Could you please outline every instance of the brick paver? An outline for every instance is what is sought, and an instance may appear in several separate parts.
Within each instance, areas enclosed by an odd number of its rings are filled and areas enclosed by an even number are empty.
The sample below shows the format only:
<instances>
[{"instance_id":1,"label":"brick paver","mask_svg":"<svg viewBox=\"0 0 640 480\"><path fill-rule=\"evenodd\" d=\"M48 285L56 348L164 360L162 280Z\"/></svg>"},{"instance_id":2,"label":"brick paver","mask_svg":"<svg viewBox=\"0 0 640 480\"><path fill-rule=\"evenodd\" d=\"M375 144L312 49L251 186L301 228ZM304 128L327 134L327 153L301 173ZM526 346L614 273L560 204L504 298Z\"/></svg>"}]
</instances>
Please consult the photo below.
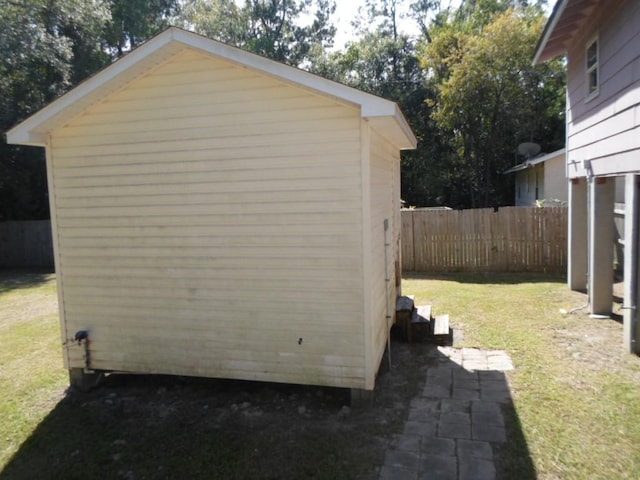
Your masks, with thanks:
<instances>
[{"instance_id":1,"label":"brick paver","mask_svg":"<svg viewBox=\"0 0 640 480\"><path fill-rule=\"evenodd\" d=\"M463 480L467 479L484 480L494 480L496 476L492 444L505 443L507 439L501 405L511 402L510 390L503 372L515 369L507 352L475 349L458 349L451 347L438 347L431 357L435 362L427 369L425 386L421 395L411 400L409 416L404 426L403 434L396 436L390 446L379 476L379 480L428 479Z\"/></svg>"}]
</instances>

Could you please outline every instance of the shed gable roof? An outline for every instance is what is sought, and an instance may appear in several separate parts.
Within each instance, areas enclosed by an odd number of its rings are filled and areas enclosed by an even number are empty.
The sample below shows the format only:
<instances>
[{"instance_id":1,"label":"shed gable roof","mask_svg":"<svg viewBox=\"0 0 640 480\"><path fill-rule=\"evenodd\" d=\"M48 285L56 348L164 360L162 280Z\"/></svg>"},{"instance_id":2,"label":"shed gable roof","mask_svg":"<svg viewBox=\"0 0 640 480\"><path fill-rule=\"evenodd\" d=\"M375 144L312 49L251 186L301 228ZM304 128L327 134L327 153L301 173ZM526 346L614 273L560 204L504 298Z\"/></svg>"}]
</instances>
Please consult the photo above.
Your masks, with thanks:
<instances>
[{"instance_id":1,"label":"shed gable roof","mask_svg":"<svg viewBox=\"0 0 640 480\"><path fill-rule=\"evenodd\" d=\"M170 58L185 48L193 48L284 81L348 103L360 106L361 115L389 141L399 149L414 149L417 143L416 138L396 103L310 73L175 27L170 27L48 105L7 132L7 143L40 146L46 146L50 132L64 125L88 108Z\"/></svg>"},{"instance_id":2,"label":"shed gable roof","mask_svg":"<svg viewBox=\"0 0 640 480\"><path fill-rule=\"evenodd\" d=\"M555 57L566 53L574 37L580 33L580 31L597 5L599 0L557 0L557 1L538 42L535 53L533 63L535 64L547 61Z\"/></svg>"},{"instance_id":3,"label":"shed gable roof","mask_svg":"<svg viewBox=\"0 0 640 480\"><path fill-rule=\"evenodd\" d=\"M556 158L557 158L566 154L566 149L562 148L551 153L542 155L525 161L503 172L503 174L508 174L513 173L527 169Z\"/></svg>"}]
</instances>

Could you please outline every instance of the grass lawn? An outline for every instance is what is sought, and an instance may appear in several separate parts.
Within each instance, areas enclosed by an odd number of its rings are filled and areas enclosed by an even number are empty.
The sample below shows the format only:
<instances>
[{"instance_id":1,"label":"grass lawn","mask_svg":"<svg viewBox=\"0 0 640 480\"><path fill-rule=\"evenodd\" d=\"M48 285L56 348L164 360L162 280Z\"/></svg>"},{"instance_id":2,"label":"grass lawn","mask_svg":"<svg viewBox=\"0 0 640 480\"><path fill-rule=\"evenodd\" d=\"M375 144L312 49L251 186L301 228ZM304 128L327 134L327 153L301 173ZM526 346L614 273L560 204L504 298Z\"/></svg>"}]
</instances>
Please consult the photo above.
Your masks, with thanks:
<instances>
[{"instance_id":1,"label":"grass lawn","mask_svg":"<svg viewBox=\"0 0 640 480\"><path fill-rule=\"evenodd\" d=\"M0 271L0 469L50 410L58 403L67 385L66 371L62 369L55 276L51 274L15 274Z\"/></svg>"},{"instance_id":2,"label":"grass lawn","mask_svg":"<svg viewBox=\"0 0 640 480\"><path fill-rule=\"evenodd\" d=\"M463 330L462 346L506 350L511 356L516 369L508 377L515 408L511 428L521 428L526 444L519 442L509 444L504 467L512 478L519 478L524 455L530 454L538 477L545 479L640 479L640 358L622 353L622 326L619 321L590 319L584 310L565 316L560 309L568 310L586 304L586 295L569 291L561 278L520 275L452 275L445 276L404 279L403 293L416 295L416 304L431 303L438 312L450 314L453 324Z\"/></svg>"},{"instance_id":3,"label":"grass lawn","mask_svg":"<svg viewBox=\"0 0 640 480\"><path fill-rule=\"evenodd\" d=\"M0 273L0 451L0 480L53 478L58 479L253 479L296 480L306 478L333 480L374 479L391 437L402 425L407 412L409 398L418 392L421 373L419 368L403 368L403 362L413 367L415 355L406 348L403 354L396 352L398 371L379 379L380 390L372 408L353 412L346 408L350 392L342 389L155 375L109 375L98 389L88 393L67 391L68 376L62 365L55 282L52 275Z\"/></svg>"},{"instance_id":4,"label":"grass lawn","mask_svg":"<svg viewBox=\"0 0 640 480\"><path fill-rule=\"evenodd\" d=\"M346 400L341 390L242 382L117 375L108 377L103 387L89 394L66 394L67 374L62 368L54 275L0 273L0 480L19 478L276 478L374 479L390 438L402 428L411 398L419 392L424 375L421 345L394 346L394 370L379 375L375 405L370 411L352 412L345 420L337 414ZM436 314L449 312L453 326L463 333L460 346L507 350L517 369L507 374L514 402L510 428L519 434L498 454L500 478L584 479L640 479L640 358L622 353L622 326L615 320L590 320L583 310L567 316L559 312L584 305L585 295L569 291L558 277L515 275L454 275L404 279L404 294L414 294L418 304L431 303Z\"/></svg>"}]
</instances>

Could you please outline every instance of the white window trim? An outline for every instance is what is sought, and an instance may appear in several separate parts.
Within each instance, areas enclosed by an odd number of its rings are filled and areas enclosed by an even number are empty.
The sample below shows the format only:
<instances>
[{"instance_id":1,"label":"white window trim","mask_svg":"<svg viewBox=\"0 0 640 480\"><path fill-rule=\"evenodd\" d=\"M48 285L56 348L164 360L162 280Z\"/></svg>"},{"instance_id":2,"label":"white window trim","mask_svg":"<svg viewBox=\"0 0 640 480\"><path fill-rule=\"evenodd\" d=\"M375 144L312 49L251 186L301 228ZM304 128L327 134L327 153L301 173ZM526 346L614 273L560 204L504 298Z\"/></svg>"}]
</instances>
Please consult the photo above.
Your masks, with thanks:
<instances>
[{"instance_id":1,"label":"white window trim","mask_svg":"<svg viewBox=\"0 0 640 480\"><path fill-rule=\"evenodd\" d=\"M600 47L599 34L596 34L589 39L585 46L585 59L584 63L585 71L585 103L595 98L599 95L600 85ZM594 65L590 67L587 66L588 58L588 50L595 41L596 45L596 61ZM595 90L591 93L590 88L590 76L594 69L596 71L597 83Z\"/></svg>"}]
</instances>

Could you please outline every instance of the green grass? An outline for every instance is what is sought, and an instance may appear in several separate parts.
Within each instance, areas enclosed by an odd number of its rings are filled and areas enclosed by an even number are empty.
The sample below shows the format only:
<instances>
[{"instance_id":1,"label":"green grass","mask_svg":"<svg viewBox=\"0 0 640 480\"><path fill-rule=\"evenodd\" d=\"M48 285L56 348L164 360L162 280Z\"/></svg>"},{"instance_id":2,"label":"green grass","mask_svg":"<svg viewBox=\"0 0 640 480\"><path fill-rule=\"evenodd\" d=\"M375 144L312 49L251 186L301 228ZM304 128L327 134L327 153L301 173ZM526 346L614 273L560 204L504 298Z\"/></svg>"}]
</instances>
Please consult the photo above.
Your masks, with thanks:
<instances>
[{"instance_id":1,"label":"green grass","mask_svg":"<svg viewBox=\"0 0 640 480\"><path fill-rule=\"evenodd\" d=\"M321 478L332 479L372 478L371 469L382 462L387 438L401 428L410 396L420 389L420 345L404 348L405 365L414 369L413 376L402 378L404 367L381 375L376 407L342 422L334 416L346 399L331 389L160 377L111 376L100 390L87 394L66 394L67 375L62 366L54 278L50 275L0 275L0 480L20 478ZM580 479L640 479L640 359L621 352L622 326L614 321L590 320L583 312L563 316L560 311L584 305L585 295L569 291L558 277L522 275L453 275L428 278L408 278L403 281L404 293L416 295L417 304L432 303L435 313L449 313L453 324L463 332L462 346L508 350L517 369L507 375L515 407L507 412L512 440L497 454L505 478ZM231 403L251 403L245 414L231 412ZM297 414L302 401L318 414L307 417Z\"/></svg>"},{"instance_id":2,"label":"green grass","mask_svg":"<svg viewBox=\"0 0 640 480\"><path fill-rule=\"evenodd\" d=\"M397 426L403 413L380 405L371 411L376 420L367 420L369 411L351 415L348 422L339 420L336 414L347 401L349 393L339 389L262 383L160 376L126 375L109 375L100 388L88 393L67 391L68 376L62 365L54 276L49 275L0 273L0 456L0 479L58 478L63 479L182 478L199 479L295 479L308 478L332 480L366 478L384 457L384 435L391 435L379 420L390 417ZM306 406L306 413L300 413L300 406Z\"/></svg>"},{"instance_id":3,"label":"green grass","mask_svg":"<svg viewBox=\"0 0 640 480\"><path fill-rule=\"evenodd\" d=\"M4 465L60 398L67 382L66 371L62 369L55 284L53 275L39 274L14 274L0 273L0 361L0 466Z\"/></svg>"},{"instance_id":4,"label":"green grass","mask_svg":"<svg viewBox=\"0 0 640 480\"><path fill-rule=\"evenodd\" d=\"M568 291L562 279L547 276L501 275L451 275L431 278L414 278L403 281L403 293L416 295L416 303L431 303L438 312L451 314L452 323L463 330L463 346L507 350L517 368L508 375L515 409L511 418L511 428L521 429L521 440L509 444L502 460L510 478L522 478L523 455L530 455L538 478L585 479L635 479L640 478L640 358L622 353L622 326L613 320L592 320L583 312L565 316L559 311L581 306L587 301L585 295Z\"/></svg>"}]
</instances>

